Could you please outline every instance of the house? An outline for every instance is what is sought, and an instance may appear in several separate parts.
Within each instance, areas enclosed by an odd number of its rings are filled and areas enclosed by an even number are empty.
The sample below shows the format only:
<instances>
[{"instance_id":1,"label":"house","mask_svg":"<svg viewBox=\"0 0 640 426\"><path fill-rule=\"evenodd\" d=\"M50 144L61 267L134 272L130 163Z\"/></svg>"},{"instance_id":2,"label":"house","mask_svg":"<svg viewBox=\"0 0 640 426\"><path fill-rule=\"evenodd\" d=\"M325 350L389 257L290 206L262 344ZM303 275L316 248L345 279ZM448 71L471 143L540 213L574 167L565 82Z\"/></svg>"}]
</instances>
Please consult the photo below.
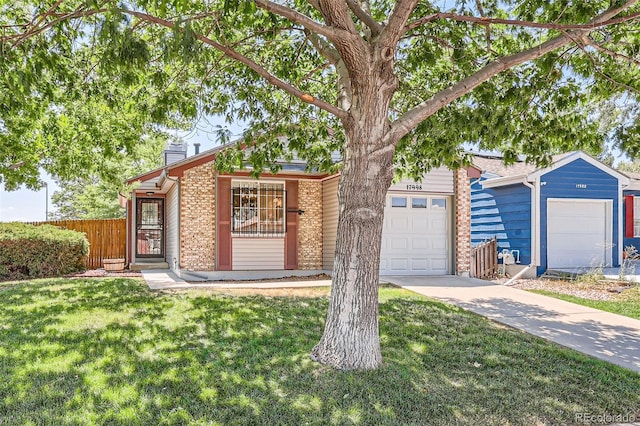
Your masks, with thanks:
<instances>
[{"instance_id":1,"label":"house","mask_svg":"<svg viewBox=\"0 0 640 426\"><path fill-rule=\"evenodd\" d=\"M630 184L623 190L624 202L623 227L624 233L623 244L625 248L629 247L633 247L636 251L640 252L640 174L625 172L630 179Z\"/></svg>"},{"instance_id":2,"label":"house","mask_svg":"<svg viewBox=\"0 0 640 426\"><path fill-rule=\"evenodd\" d=\"M286 162L278 174L263 174L259 180L252 179L246 169L230 174L216 172L212 164L216 156L225 146L215 148L187 157L185 147L175 146L165 151L165 166L127 180L136 188L121 199L127 210L127 263L135 269L157 266L169 267L181 276L199 275L212 279L228 279L238 271L258 277L309 275L332 269L337 227L338 209L337 191L339 175L305 171L305 164L299 161ZM387 198L381 260L381 274L439 275L454 274L468 274L470 246L469 217L470 195L469 176L480 176L473 169L456 171L440 168L427 173L421 183L405 180L390 186Z\"/></svg>"},{"instance_id":3,"label":"house","mask_svg":"<svg viewBox=\"0 0 640 426\"><path fill-rule=\"evenodd\" d=\"M601 266L618 266L622 258L623 247L626 242L623 238L623 214L624 210L623 191L630 186L630 178L585 153L578 151L555 156L550 167L540 168L521 161L506 167L501 158L477 155L473 164L482 171L480 178L471 182L471 231L472 245L496 237L501 257L508 259L511 275L529 266L534 266L529 270L539 275L550 269L566 269L589 268Z\"/></svg>"}]
</instances>

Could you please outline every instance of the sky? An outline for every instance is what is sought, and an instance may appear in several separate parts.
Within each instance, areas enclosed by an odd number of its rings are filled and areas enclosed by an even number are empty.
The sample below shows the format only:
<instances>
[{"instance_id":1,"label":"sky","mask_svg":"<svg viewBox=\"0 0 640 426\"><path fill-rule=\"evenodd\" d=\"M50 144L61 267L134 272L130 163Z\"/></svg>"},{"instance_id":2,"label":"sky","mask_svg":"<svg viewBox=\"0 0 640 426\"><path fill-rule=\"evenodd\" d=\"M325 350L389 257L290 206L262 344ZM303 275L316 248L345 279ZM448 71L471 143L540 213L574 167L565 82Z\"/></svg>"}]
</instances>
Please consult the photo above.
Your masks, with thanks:
<instances>
[{"instance_id":1,"label":"sky","mask_svg":"<svg viewBox=\"0 0 640 426\"><path fill-rule=\"evenodd\" d=\"M50 218L56 207L52 205L51 198L54 192L59 189L52 177L43 172L41 178L48 186L48 195L45 188L35 191L24 188L10 192L0 189L0 222L23 221L21 222L45 221L47 209ZM220 118L210 118L200 123L190 132L178 134L188 145L188 156L195 154L194 142L201 143L200 152L213 148L217 144L213 130L218 126L226 126ZM240 136L242 129L239 125L226 125L231 133L232 140Z\"/></svg>"}]
</instances>

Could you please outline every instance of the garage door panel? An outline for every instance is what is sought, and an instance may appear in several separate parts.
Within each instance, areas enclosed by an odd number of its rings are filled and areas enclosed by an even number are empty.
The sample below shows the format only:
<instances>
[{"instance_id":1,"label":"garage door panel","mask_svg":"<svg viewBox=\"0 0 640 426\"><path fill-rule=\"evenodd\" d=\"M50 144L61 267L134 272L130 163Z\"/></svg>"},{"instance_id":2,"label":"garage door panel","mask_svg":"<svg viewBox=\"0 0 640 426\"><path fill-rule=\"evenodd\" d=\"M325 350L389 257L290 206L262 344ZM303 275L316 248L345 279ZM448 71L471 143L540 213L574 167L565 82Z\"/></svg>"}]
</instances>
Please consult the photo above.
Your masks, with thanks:
<instances>
[{"instance_id":1,"label":"garage door panel","mask_svg":"<svg viewBox=\"0 0 640 426\"><path fill-rule=\"evenodd\" d=\"M443 251L447 250L448 246L448 243L446 239L439 238L437 239L435 238L431 240L431 244L432 248L436 251Z\"/></svg>"},{"instance_id":2,"label":"garage door panel","mask_svg":"<svg viewBox=\"0 0 640 426\"><path fill-rule=\"evenodd\" d=\"M429 232L436 232L440 233L442 229L443 230L446 231L447 229L447 222L446 218L437 218L431 220L429 226Z\"/></svg>"},{"instance_id":3,"label":"garage door panel","mask_svg":"<svg viewBox=\"0 0 640 426\"><path fill-rule=\"evenodd\" d=\"M428 218L424 217L418 218L413 217L411 221L412 225L412 232L428 232L429 228L429 222Z\"/></svg>"},{"instance_id":4,"label":"garage door panel","mask_svg":"<svg viewBox=\"0 0 640 426\"><path fill-rule=\"evenodd\" d=\"M610 249L610 241L607 211L611 208L611 204L604 200L547 200L547 268L584 267L607 265L607 253Z\"/></svg>"},{"instance_id":5,"label":"garage door panel","mask_svg":"<svg viewBox=\"0 0 640 426\"><path fill-rule=\"evenodd\" d=\"M446 274L448 270L448 262L446 258L436 258L432 259L432 270L439 273Z\"/></svg>"},{"instance_id":6,"label":"garage door panel","mask_svg":"<svg viewBox=\"0 0 640 426\"><path fill-rule=\"evenodd\" d=\"M549 232L556 233L570 233L574 234L576 229L586 233L600 233L604 232L605 223L603 218L604 212L595 211L591 214L597 214L597 217L581 218L568 216L564 217L556 217L555 220L550 221L548 227Z\"/></svg>"},{"instance_id":7,"label":"garage door panel","mask_svg":"<svg viewBox=\"0 0 640 426\"><path fill-rule=\"evenodd\" d=\"M406 217L392 217L390 221L389 222L389 227L397 231L404 232L408 232L409 230L409 222Z\"/></svg>"},{"instance_id":8,"label":"garage door panel","mask_svg":"<svg viewBox=\"0 0 640 426\"><path fill-rule=\"evenodd\" d=\"M450 265L449 223L450 219L449 202L438 201L434 206L431 199L443 200L442 196L433 197L428 195L421 196L390 194L387 200L382 240L380 269L382 274L400 275L405 274L425 275L448 274ZM404 197L408 199L405 207L391 207L391 197L399 198ZM444 204L446 208L440 207Z\"/></svg>"},{"instance_id":9,"label":"garage door panel","mask_svg":"<svg viewBox=\"0 0 640 426\"><path fill-rule=\"evenodd\" d=\"M400 250L409 248L409 242L407 238L392 238L390 241L391 243L389 248L392 250L400 249Z\"/></svg>"},{"instance_id":10,"label":"garage door panel","mask_svg":"<svg viewBox=\"0 0 640 426\"><path fill-rule=\"evenodd\" d=\"M429 242L427 238L415 238L411 240L412 248L412 249L417 250L425 250L429 248L430 246Z\"/></svg>"},{"instance_id":11,"label":"garage door panel","mask_svg":"<svg viewBox=\"0 0 640 426\"><path fill-rule=\"evenodd\" d=\"M404 271L408 269L408 263L409 265L408 259L404 258L391 258L389 261L390 270L395 271Z\"/></svg>"},{"instance_id":12,"label":"garage door panel","mask_svg":"<svg viewBox=\"0 0 640 426\"><path fill-rule=\"evenodd\" d=\"M411 261L411 270L414 271L427 271L428 269L428 260L425 258L412 258Z\"/></svg>"}]
</instances>

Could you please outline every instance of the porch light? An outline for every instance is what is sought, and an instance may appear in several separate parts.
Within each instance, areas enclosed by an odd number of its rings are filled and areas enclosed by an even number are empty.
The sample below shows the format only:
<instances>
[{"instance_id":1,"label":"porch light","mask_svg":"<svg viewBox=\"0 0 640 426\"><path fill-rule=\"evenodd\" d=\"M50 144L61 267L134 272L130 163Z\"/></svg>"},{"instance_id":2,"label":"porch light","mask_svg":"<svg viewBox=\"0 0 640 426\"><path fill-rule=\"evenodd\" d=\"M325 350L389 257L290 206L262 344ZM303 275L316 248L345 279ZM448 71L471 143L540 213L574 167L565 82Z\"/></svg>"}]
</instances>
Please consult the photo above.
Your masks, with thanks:
<instances>
[{"instance_id":1,"label":"porch light","mask_svg":"<svg viewBox=\"0 0 640 426\"><path fill-rule=\"evenodd\" d=\"M152 191L147 191L146 194L148 196L153 196L154 194L154 192Z\"/></svg>"}]
</instances>

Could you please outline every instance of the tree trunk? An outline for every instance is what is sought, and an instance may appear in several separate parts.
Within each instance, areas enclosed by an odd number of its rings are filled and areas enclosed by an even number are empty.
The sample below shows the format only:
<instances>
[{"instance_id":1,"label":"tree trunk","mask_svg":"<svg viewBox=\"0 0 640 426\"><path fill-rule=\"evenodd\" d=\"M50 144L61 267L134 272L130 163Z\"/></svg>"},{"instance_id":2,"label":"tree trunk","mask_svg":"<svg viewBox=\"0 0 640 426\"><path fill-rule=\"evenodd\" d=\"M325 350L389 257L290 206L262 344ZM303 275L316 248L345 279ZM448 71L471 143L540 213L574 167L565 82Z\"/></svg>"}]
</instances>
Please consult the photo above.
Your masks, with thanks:
<instances>
[{"instance_id":1,"label":"tree trunk","mask_svg":"<svg viewBox=\"0 0 640 426\"><path fill-rule=\"evenodd\" d=\"M393 179L393 146L384 146L382 141L389 128L386 105L389 99L381 99L381 85L370 84L368 97L360 96L358 108L352 122L345 125L346 140L342 171L338 188L339 214L330 303L324 332L320 341L311 352L312 359L341 370L377 369L382 363L378 326L378 301L379 267L384 208L386 193Z\"/></svg>"}]
</instances>

